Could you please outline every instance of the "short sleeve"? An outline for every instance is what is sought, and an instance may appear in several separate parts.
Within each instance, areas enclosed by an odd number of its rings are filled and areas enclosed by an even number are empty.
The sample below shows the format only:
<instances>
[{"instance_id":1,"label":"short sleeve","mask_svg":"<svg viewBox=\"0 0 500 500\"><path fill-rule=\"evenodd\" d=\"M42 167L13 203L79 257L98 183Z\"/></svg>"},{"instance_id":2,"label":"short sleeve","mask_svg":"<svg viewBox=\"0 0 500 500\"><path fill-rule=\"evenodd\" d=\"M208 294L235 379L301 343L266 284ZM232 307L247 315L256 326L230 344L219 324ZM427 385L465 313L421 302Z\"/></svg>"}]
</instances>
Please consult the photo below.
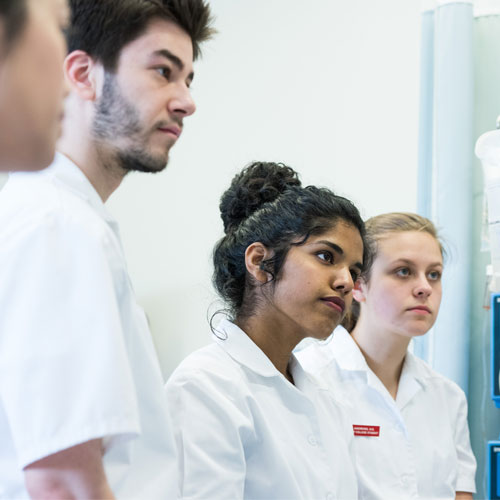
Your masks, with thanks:
<instances>
[{"instance_id":1,"label":"short sleeve","mask_svg":"<svg viewBox=\"0 0 500 500\"><path fill-rule=\"evenodd\" d=\"M167 403L171 416L176 444L178 448L179 464L179 493L181 498L192 499L227 499L235 500L244 498L244 492L246 471L245 448L244 443L246 434L252 434L251 423L243 408L231 396L233 391L226 380L220 379L207 371L178 369L167 382L166 389Z\"/></svg>"},{"instance_id":2,"label":"short sleeve","mask_svg":"<svg viewBox=\"0 0 500 500\"><path fill-rule=\"evenodd\" d=\"M456 415L456 422L454 432L458 465L457 484L456 491L470 492L475 493L476 489L475 484L476 460L472 451L470 442L469 429L467 419L467 402L464 393L460 390L459 406Z\"/></svg>"},{"instance_id":3,"label":"short sleeve","mask_svg":"<svg viewBox=\"0 0 500 500\"><path fill-rule=\"evenodd\" d=\"M113 437L129 439L140 431L135 390L123 337L117 293L108 248L113 242L107 240L106 232L96 227L89 227L53 213L34 224L26 224L8 238L0 239L0 401L8 420L20 467L56 452L92 439Z\"/></svg>"}]
</instances>

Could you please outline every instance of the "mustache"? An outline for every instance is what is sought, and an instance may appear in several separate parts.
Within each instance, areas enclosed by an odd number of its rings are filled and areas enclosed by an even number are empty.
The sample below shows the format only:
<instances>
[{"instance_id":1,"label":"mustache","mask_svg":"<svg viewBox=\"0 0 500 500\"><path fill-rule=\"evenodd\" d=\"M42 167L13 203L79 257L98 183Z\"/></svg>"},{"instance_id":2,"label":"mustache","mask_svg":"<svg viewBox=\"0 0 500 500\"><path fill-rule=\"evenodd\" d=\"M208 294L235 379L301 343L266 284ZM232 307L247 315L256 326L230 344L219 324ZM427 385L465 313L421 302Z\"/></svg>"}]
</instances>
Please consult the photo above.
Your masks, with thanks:
<instances>
[{"instance_id":1,"label":"mustache","mask_svg":"<svg viewBox=\"0 0 500 500\"><path fill-rule=\"evenodd\" d=\"M171 120L167 121L163 120L156 123L154 127L154 129L161 128L167 128L172 125L174 124L178 126L181 130L183 127L182 118L174 116Z\"/></svg>"}]
</instances>

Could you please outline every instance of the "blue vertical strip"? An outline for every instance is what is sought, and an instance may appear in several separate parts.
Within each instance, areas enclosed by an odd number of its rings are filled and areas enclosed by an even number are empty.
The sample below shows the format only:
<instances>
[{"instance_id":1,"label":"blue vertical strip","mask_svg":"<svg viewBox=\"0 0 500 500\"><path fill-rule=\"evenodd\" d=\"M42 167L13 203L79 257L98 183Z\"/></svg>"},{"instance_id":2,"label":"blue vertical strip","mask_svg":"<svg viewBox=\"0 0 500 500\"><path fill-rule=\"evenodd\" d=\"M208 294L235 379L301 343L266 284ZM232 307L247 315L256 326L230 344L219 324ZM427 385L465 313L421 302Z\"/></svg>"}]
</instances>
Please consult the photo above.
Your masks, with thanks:
<instances>
[{"instance_id":1,"label":"blue vertical strip","mask_svg":"<svg viewBox=\"0 0 500 500\"><path fill-rule=\"evenodd\" d=\"M433 87L434 81L434 10L423 12L421 22L421 47L420 80L420 103L419 126L418 149L418 192L417 205L419 214L429 218L432 216L432 165L433 143L433 107L434 91Z\"/></svg>"},{"instance_id":2,"label":"blue vertical strip","mask_svg":"<svg viewBox=\"0 0 500 500\"><path fill-rule=\"evenodd\" d=\"M420 77L420 95L418 149L418 175L417 208L418 213L428 218L432 218L432 188L433 122L434 78L434 10L429 10L422 13L421 24ZM429 360L429 336L425 336L414 339L413 343L415 355L427 361Z\"/></svg>"},{"instance_id":3,"label":"blue vertical strip","mask_svg":"<svg viewBox=\"0 0 500 500\"><path fill-rule=\"evenodd\" d=\"M471 281L470 277L472 200L473 136L474 114L473 95L473 5L466 3L453 3L444 5L436 9L435 18L434 89L434 143L433 154L436 184L434 188L435 196L433 200L433 218L450 250L443 279L443 299L433 338L433 366L441 373L455 381L467 392L468 378Z\"/></svg>"}]
</instances>

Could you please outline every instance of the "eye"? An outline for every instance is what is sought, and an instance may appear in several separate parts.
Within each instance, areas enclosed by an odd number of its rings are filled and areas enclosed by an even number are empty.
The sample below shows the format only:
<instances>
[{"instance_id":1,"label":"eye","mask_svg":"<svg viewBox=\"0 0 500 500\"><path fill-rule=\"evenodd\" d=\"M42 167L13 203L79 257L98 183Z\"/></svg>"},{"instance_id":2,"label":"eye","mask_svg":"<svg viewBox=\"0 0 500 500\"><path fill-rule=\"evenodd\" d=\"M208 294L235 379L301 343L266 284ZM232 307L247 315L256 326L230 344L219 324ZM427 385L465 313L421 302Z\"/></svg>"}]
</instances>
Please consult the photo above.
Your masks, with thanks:
<instances>
[{"instance_id":1,"label":"eye","mask_svg":"<svg viewBox=\"0 0 500 500\"><path fill-rule=\"evenodd\" d=\"M407 277L410 275L410 271L409 268L405 267L397 270L396 270L395 274L400 277L406 278Z\"/></svg>"},{"instance_id":2,"label":"eye","mask_svg":"<svg viewBox=\"0 0 500 500\"><path fill-rule=\"evenodd\" d=\"M428 274L429 279L433 281L438 281L441 279L441 275L442 275L440 271L434 270L435 271L430 271Z\"/></svg>"},{"instance_id":3,"label":"eye","mask_svg":"<svg viewBox=\"0 0 500 500\"><path fill-rule=\"evenodd\" d=\"M171 77L171 69L167 66L156 67L155 69L161 76L167 80L169 80Z\"/></svg>"},{"instance_id":4,"label":"eye","mask_svg":"<svg viewBox=\"0 0 500 500\"><path fill-rule=\"evenodd\" d=\"M321 251L316 254L318 257L320 259L331 264L334 262L334 257L332 253L328 251Z\"/></svg>"}]
</instances>

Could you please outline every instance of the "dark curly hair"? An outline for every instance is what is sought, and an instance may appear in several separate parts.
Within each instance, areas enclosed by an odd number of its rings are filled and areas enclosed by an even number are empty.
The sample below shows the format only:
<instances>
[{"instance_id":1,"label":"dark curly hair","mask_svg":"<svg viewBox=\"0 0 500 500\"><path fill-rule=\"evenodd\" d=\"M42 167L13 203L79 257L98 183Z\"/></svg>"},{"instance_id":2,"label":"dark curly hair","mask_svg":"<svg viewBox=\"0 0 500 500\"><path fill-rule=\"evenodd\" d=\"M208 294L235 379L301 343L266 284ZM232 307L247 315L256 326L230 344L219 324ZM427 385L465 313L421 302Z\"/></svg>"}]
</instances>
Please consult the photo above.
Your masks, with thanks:
<instances>
[{"instance_id":1,"label":"dark curly hair","mask_svg":"<svg viewBox=\"0 0 500 500\"><path fill-rule=\"evenodd\" d=\"M332 228L341 220L358 229L363 242L364 251L363 256L365 263L368 259L368 246L365 240L365 226L357 209L348 199L335 195L330 189L311 186L302 187L298 175L292 168L281 163L255 162L246 167L234 177L228 190L223 194L220 204L221 217L224 224L225 236L216 244L213 255L214 268L213 283L218 292L228 305L230 315L234 318L248 317L251 313L254 305L250 297L255 285L248 278L245 262L245 252L248 246L255 242L260 242L273 252L273 257L262 262L263 268L272 278L269 283L276 283L288 252L291 246L304 244L310 236L320 234Z\"/></svg>"},{"instance_id":2,"label":"dark curly hair","mask_svg":"<svg viewBox=\"0 0 500 500\"><path fill-rule=\"evenodd\" d=\"M69 52L76 50L82 50L103 64L104 68L111 72L115 71L119 55L124 46L141 36L152 20L161 19L173 22L182 28L190 37L192 41L194 60L200 55L200 43L210 39L216 31L211 27L212 17L208 4L203 0L70 0L71 12L71 26L67 32L67 40Z\"/></svg>"}]
</instances>

